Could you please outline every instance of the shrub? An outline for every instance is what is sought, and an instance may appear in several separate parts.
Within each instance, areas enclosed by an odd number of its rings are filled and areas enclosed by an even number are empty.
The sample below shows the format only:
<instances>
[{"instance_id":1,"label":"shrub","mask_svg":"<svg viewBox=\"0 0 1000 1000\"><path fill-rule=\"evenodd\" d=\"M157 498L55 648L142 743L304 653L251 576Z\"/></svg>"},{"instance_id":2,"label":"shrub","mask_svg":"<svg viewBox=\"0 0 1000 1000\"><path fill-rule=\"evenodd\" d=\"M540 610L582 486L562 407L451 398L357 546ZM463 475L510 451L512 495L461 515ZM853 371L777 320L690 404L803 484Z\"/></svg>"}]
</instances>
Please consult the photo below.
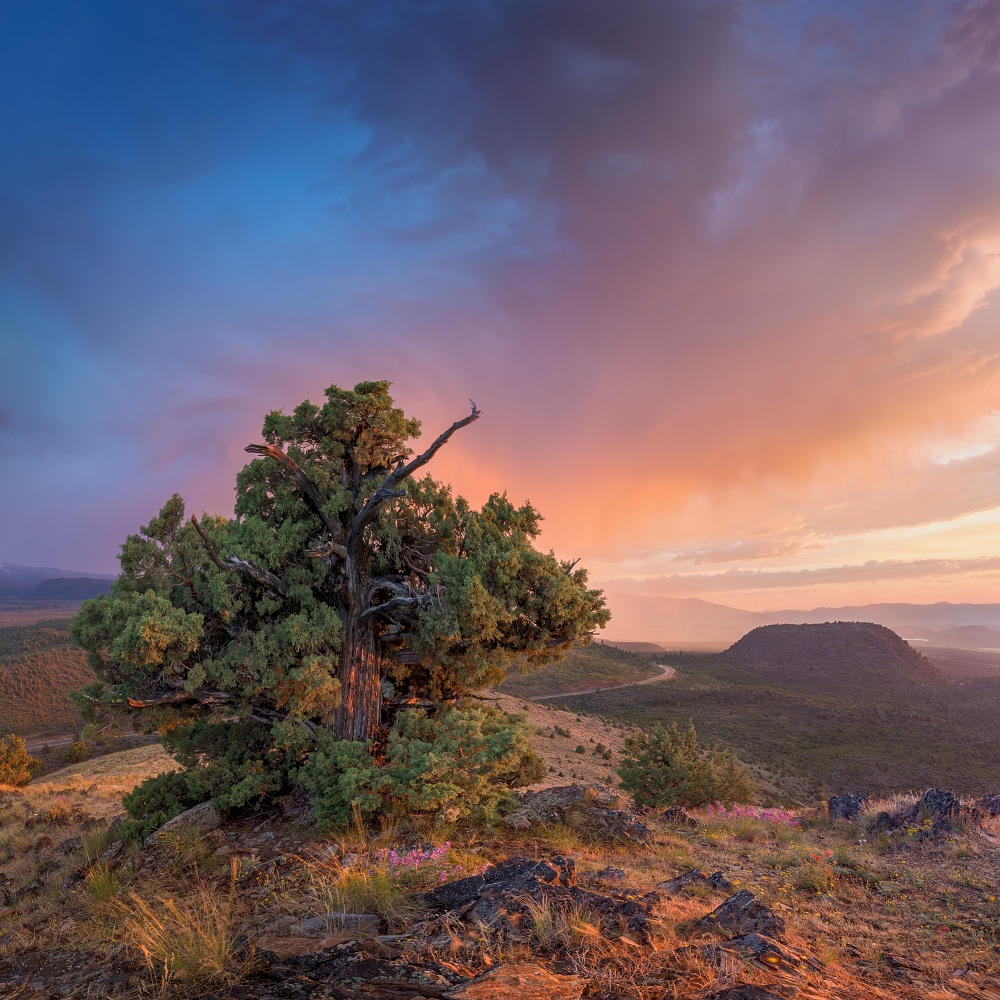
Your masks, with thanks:
<instances>
[{"instance_id":1,"label":"shrub","mask_svg":"<svg viewBox=\"0 0 1000 1000\"><path fill-rule=\"evenodd\" d=\"M726 805L750 798L755 791L755 784L748 769L737 761L733 755L714 747L704 748L699 745L693 722L685 733L681 733L675 724L669 729L658 727L650 733L631 736L626 739L619 769L622 788L632 793L637 805L659 807L675 805L690 807L716 802Z\"/></svg>"},{"instance_id":2,"label":"shrub","mask_svg":"<svg viewBox=\"0 0 1000 1000\"><path fill-rule=\"evenodd\" d=\"M318 820L339 826L350 822L353 809L365 816L427 815L447 822L469 817L486 817L501 810L512 789L544 778L545 768L530 749L530 729L523 719L506 715L497 709L476 707L467 709L449 708L430 716L419 710L398 714L383 752L363 742L329 741L322 743L298 772L297 780L312 794L313 810Z\"/></svg>"},{"instance_id":3,"label":"shrub","mask_svg":"<svg viewBox=\"0 0 1000 1000\"><path fill-rule=\"evenodd\" d=\"M90 758L91 754L87 743L83 741L74 741L66 750L63 754L63 761L69 764L83 762Z\"/></svg>"},{"instance_id":4,"label":"shrub","mask_svg":"<svg viewBox=\"0 0 1000 1000\"><path fill-rule=\"evenodd\" d=\"M29 754L21 737L11 734L0 739L0 784L19 786L26 784L39 774L44 766L42 762Z\"/></svg>"},{"instance_id":5,"label":"shrub","mask_svg":"<svg viewBox=\"0 0 1000 1000\"><path fill-rule=\"evenodd\" d=\"M213 722L198 720L188 725L168 731L163 738L164 746L185 770L158 775L142 783L122 800L130 819L123 825L123 836L132 840L142 840L165 822L194 805L211 800L222 810L237 808L287 791L291 788L290 769L303 761L307 738L302 731L289 726L271 728L252 722Z\"/></svg>"}]
</instances>

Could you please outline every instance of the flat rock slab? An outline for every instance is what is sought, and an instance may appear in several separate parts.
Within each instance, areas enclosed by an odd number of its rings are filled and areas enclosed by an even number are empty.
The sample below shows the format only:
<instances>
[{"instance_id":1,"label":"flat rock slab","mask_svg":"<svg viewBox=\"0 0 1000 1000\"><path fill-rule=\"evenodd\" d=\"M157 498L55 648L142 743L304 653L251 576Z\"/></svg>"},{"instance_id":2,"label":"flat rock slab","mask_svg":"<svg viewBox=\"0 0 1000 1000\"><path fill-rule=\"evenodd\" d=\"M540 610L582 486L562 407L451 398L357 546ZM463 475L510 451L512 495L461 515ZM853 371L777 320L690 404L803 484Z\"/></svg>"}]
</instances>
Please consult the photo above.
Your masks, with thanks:
<instances>
[{"instance_id":1,"label":"flat rock slab","mask_svg":"<svg viewBox=\"0 0 1000 1000\"><path fill-rule=\"evenodd\" d=\"M527 963L501 967L462 985L457 986L444 992L443 996L452 1000L498 1000L509 997L518 1000L580 1000L589 982L579 977L555 975L538 965Z\"/></svg>"},{"instance_id":2,"label":"flat rock slab","mask_svg":"<svg viewBox=\"0 0 1000 1000\"><path fill-rule=\"evenodd\" d=\"M223 824L223 816L212 801L208 801L192 807L169 820L148 837L145 842L145 846L149 847L156 844L163 834L177 831L185 827L191 827L202 833L210 832Z\"/></svg>"}]
</instances>

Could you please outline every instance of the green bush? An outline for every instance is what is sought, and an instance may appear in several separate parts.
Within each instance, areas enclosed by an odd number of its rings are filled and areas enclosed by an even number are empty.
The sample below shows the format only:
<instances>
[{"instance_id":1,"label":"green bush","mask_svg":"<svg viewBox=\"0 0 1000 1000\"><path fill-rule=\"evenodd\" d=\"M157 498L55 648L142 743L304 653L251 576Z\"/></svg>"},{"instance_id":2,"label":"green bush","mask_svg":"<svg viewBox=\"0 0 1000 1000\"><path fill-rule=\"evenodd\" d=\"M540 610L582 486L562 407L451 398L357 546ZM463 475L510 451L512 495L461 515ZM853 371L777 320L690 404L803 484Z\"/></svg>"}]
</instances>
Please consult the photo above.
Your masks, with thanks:
<instances>
[{"instance_id":1,"label":"green bush","mask_svg":"<svg viewBox=\"0 0 1000 1000\"><path fill-rule=\"evenodd\" d=\"M733 755L714 747L704 748L699 745L695 729L692 722L686 733L681 733L675 723L669 730L658 726L651 733L627 737L619 769L622 788L632 794L638 806L662 807L676 805L691 807L716 802L728 806L737 801L747 802L756 791L756 785L748 769L737 761Z\"/></svg>"},{"instance_id":2,"label":"green bush","mask_svg":"<svg viewBox=\"0 0 1000 1000\"><path fill-rule=\"evenodd\" d=\"M82 762L88 759L91 755L90 750L86 742L82 741L74 741L66 750L62 755L65 762L70 764Z\"/></svg>"},{"instance_id":3,"label":"green bush","mask_svg":"<svg viewBox=\"0 0 1000 1000\"><path fill-rule=\"evenodd\" d=\"M0 739L0 784L19 786L26 784L39 774L44 766L42 762L29 754L21 737L11 734Z\"/></svg>"},{"instance_id":4,"label":"green bush","mask_svg":"<svg viewBox=\"0 0 1000 1000\"><path fill-rule=\"evenodd\" d=\"M319 822L335 825L348 824L355 808L365 816L385 815L390 816L423 815L446 821L495 815L511 800L510 789L540 780L545 774L544 764L531 752L527 722L494 709L477 707L465 709L447 708L431 716L421 711L399 713L382 754L368 743L323 741L298 773L297 781L311 793L314 813Z\"/></svg>"},{"instance_id":5,"label":"green bush","mask_svg":"<svg viewBox=\"0 0 1000 1000\"><path fill-rule=\"evenodd\" d=\"M190 724L168 731L163 738L164 747L178 762L184 770L159 775L144 782L122 800L129 818L123 828L123 836L133 840L142 840L169 819L195 805L212 799L221 810L241 807L291 790L290 769L303 761L308 738L301 728L286 726L269 727L253 722L197 720Z\"/></svg>"}]
</instances>

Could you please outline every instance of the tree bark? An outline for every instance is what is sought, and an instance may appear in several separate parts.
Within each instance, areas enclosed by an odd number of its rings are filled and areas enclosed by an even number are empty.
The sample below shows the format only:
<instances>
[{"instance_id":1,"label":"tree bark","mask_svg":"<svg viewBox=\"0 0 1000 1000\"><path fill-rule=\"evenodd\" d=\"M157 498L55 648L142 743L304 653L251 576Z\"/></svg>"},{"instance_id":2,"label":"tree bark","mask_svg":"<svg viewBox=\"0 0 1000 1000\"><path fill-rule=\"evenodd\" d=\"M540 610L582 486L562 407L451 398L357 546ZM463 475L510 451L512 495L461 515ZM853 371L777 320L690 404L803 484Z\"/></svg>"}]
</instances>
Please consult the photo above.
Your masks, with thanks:
<instances>
[{"instance_id":1,"label":"tree bark","mask_svg":"<svg viewBox=\"0 0 1000 1000\"><path fill-rule=\"evenodd\" d=\"M338 673L341 686L341 703L334 720L334 735L337 740L366 741L374 739L381 721L381 662L376 647L374 632L370 623L359 622L357 613L348 615L345 629L344 642Z\"/></svg>"}]
</instances>

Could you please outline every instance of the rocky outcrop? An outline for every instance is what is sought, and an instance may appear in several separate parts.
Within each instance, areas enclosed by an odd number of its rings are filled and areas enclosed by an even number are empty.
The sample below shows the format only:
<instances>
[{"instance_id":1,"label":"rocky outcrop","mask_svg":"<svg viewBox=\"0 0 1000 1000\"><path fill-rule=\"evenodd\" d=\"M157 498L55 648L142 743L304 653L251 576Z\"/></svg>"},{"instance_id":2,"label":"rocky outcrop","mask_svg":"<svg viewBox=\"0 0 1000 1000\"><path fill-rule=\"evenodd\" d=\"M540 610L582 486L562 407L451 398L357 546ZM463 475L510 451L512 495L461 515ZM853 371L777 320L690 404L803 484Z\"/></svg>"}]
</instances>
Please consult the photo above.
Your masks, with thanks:
<instances>
[{"instance_id":1,"label":"rocky outcrop","mask_svg":"<svg viewBox=\"0 0 1000 1000\"><path fill-rule=\"evenodd\" d=\"M538 824L564 823L608 839L629 840L644 843L650 839L651 831L630 811L621 807L618 795L612 791L591 786L570 785L554 787L524 794L519 807L506 817L506 823L516 829L527 830Z\"/></svg>"},{"instance_id":2,"label":"rocky outcrop","mask_svg":"<svg viewBox=\"0 0 1000 1000\"><path fill-rule=\"evenodd\" d=\"M770 909L759 902L750 891L744 889L733 895L697 923L695 929L700 932L711 933L723 932L733 935L744 935L752 933L779 937L784 930L784 921Z\"/></svg>"},{"instance_id":3,"label":"rocky outcrop","mask_svg":"<svg viewBox=\"0 0 1000 1000\"><path fill-rule=\"evenodd\" d=\"M599 920L603 934L613 938L624 936L639 943L651 941L650 915L660 896L654 892L638 897L626 891L599 892L576 885L575 865L559 855L549 862L518 858L510 859L489 869L481 875L446 883L429 894L431 902L461 918L465 923L499 929L515 928L531 917L532 907L545 904L557 911L583 910L591 913Z\"/></svg>"},{"instance_id":4,"label":"rocky outcrop","mask_svg":"<svg viewBox=\"0 0 1000 1000\"><path fill-rule=\"evenodd\" d=\"M673 878L657 884L656 888L671 894L678 894L693 886L701 885L721 891L729 891L735 887L721 872L716 872L706 877L700 870L694 869Z\"/></svg>"},{"instance_id":5,"label":"rocky outcrop","mask_svg":"<svg viewBox=\"0 0 1000 1000\"><path fill-rule=\"evenodd\" d=\"M870 836L899 833L905 831L910 832L918 839L937 839L951 835L963 825L974 826L982 821L989 814L979 806L983 800L970 807L964 806L954 794L946 790L933 788L926 791L912 807L891 813L885 811L879 812L866 829Z\"/></svg>"}]
</instances>

